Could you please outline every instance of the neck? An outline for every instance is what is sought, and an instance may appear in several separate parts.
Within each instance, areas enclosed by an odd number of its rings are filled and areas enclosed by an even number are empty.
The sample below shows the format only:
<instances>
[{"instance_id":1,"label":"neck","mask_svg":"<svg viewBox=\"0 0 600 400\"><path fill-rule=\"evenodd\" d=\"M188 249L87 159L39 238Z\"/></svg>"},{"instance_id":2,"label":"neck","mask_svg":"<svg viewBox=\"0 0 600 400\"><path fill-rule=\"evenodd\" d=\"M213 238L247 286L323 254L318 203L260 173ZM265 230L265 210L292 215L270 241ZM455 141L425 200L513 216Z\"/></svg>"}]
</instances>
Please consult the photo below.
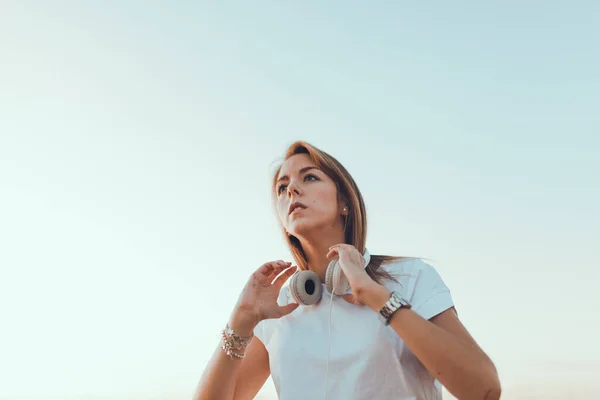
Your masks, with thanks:
<instances>
[{"instance_id":1,"label":"neck","mask_svg":"<svg viewBox=\"0 0 600 400\"><path fill-rule=\"evenodd\" d=\"M325 280L325 272L331 260L327 258L327 255L331 246L341 243L344 243L344 234L341 230L334 232L329 232L326 234L317 235L307 238L299 238L303 249L307 259L309 269L317 274L324 283Z\"/></svg>"}]
</instances>

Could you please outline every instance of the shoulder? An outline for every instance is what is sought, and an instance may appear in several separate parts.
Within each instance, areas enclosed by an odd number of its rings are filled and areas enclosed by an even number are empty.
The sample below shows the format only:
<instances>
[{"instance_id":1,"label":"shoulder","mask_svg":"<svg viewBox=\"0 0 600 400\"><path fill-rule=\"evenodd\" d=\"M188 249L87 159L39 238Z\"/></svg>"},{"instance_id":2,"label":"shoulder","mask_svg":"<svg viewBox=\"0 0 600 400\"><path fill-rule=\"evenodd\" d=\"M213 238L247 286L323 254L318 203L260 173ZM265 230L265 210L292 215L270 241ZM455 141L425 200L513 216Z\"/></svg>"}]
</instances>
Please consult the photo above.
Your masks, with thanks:
<instances>
[{"instance_id":1,"label":"shoulder","mask_svg":"<svg viewBox=\"0 0 600 400\"><path fill-rule=\"evenodd\" d=\"M413 310L425 318L429 319L449 308L453 307L454 303L452 298L450 289L434 266L420 258L405 258L385 263L380 267L385 270L398 282L389 281L384 284L390 290L395 290L411 304Z\"/></svg>"},{"instance_id":2,"label":"shoulder","mask_svg":"<svg viewBox=\"0 0 600 400\"><path fill-rule=\"evenodd\" d=\"M405 257L390 261L383 263L381 267L392 276L398 280L406 280L415 279L431 281L443 281L438 271L434 266L420 258Z\"/></svg>"}]
</instances>

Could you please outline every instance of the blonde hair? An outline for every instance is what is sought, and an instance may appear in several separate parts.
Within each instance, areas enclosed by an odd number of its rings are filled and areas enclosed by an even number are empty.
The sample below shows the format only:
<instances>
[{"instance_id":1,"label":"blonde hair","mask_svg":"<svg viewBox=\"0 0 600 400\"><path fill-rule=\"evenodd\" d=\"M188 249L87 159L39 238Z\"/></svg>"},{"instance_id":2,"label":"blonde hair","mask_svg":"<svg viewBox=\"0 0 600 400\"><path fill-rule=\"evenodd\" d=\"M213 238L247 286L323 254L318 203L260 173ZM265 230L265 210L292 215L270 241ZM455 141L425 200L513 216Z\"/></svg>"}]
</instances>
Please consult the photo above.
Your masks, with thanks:
<instances>
[{"instance_id":1,"label":"blonde hair","mask_svg":"<svg viewBox=\"0 0 600 400\"><path fill-rule=\"evenodd\" d=\"M297 154L306 154L310 157L317 167L333 180L337 188L337 199L347 205L349 215L345 216L344 227L345 243L352 245L363 254L365 250L367 233L367 221L365 204L361 193L356 183L350 174L340 162L328 153L304 141L297 141L289 146L284 157L284 161ZM376 281L381 283L383 279L395 279L380 267L385 262L405 258L395 256L371 255L371 260L366 269L367 273ZM299 240L295 237L286 233L285 228L281 226L285 238L297 266L302 270L309 269L306 257ZM272 183L273 203L277 198L276 188L279 174L283 165L283 162L275 171Z\"/></svg>"}]
</instances>

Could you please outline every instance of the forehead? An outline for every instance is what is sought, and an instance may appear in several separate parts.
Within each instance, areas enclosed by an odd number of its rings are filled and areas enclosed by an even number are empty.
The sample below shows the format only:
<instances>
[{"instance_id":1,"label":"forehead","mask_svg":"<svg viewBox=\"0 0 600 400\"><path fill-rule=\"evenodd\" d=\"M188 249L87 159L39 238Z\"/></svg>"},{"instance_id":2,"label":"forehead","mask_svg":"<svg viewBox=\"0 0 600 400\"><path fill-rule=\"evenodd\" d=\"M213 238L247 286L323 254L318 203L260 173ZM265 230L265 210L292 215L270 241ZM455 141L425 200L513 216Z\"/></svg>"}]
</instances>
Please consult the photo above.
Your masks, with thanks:
<instances>
[{"instance_id":1,"label":"forehead","mask_svg":"<svg viewBox=\"0 0 600 400\"><path fill-rule=\"evenodd\" d=\"M297 173L303 168L308 167L316 167L316 165L308 154L296 154L287 159L282 165L279 174L278 178L287 175Z\"/></svg>"}]
</instances>

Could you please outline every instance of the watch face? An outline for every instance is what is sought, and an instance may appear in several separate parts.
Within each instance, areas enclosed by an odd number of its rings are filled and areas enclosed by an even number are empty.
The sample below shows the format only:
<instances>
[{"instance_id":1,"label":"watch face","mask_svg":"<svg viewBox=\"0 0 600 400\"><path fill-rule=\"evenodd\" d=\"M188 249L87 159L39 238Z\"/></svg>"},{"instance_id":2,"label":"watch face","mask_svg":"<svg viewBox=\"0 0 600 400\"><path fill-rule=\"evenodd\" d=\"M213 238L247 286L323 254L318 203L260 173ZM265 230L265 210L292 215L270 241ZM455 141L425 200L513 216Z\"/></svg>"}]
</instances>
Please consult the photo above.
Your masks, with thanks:
<instances>
[{"instance_id":1,"label":"watch face","mask_svg":"<svg viewBox=\"0 0 600 400\"><path fill-rule=\"evenodd\" d=\"M388 325L392 315L399 309L403 307L410 308L410 304L404 299L396 292L392 292L390 297L386 303L380 311L380 318Z\"/></svg>"},{"instance_id":2,"label":"watch face","mask_svg":"<svg viewBox=\"0 0 600 400\"><path fill-rule=\"evenodd\" d=\"M391 298L391 303L394 308L396 308L402 306L402 301L400 297L395 293L394 293Z\"/></svg>"}]
</instances>

